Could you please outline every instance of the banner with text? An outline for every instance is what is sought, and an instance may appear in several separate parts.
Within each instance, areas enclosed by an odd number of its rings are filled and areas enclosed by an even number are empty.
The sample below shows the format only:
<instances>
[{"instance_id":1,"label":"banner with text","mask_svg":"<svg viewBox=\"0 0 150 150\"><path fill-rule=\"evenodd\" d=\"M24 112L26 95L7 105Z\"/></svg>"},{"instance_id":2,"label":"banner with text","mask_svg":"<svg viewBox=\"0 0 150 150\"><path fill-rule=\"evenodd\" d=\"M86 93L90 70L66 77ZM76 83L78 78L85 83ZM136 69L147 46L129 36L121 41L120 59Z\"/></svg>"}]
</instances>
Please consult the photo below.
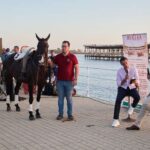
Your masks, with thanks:
<instances>
[{"instance_id":1,"label":"banner with text","mask_svg":"<svg viewBox=\"0 0 150 150\"><path fill-rule=\"evenodd\" d=\"M131 66L136 67L138 71L139 75L140 85L139 91L141 98L142 102L144 99L148 94L148 81L147 77L148 59L148 51L147 38L147 34L145 33L142 34L131 34L123 35L123 52L124 56L128 58L130 65Z\"/></svg>"}]
</instances>

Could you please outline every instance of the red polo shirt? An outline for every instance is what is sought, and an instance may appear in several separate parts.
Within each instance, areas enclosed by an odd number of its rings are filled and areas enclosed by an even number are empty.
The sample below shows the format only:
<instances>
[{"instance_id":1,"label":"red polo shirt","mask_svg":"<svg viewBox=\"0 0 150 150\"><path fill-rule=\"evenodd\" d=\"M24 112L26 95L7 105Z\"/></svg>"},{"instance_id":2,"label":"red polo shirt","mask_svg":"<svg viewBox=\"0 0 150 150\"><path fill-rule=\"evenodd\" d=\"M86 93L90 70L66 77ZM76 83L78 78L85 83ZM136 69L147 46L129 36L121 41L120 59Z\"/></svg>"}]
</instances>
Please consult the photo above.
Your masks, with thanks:
<instances>
[{"instance_id":1,"label":"red polo shirt","mask_svg":"<svg viewBox=\"0 0 150 150\"><path fill-rule=\"evenodd\" d=\"M74 67L77 63L78 65L78 61L75 55L71 53L67 53L69 54L65 56L61 53L59 54L56 56L55 55L54 62L58 67L58 73L57 78L58 80L62 80L73 81L74 79Z\"/></svg>"}]
</instances>

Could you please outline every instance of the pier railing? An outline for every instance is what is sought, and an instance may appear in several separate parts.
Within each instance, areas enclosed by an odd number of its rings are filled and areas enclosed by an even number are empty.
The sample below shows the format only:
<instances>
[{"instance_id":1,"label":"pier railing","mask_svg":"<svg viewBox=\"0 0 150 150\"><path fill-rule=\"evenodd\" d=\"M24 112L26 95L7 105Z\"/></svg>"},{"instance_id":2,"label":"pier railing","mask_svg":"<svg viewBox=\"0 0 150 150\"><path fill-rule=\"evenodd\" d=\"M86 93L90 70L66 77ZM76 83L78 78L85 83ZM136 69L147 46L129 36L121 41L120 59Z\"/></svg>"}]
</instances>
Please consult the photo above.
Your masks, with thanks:
<instances>
[{"instance_id":1,"label":"pier railing","mask_svg":"<svg viewBox=\"0 0 150 150\"><path fill-rule=\"evenodd\" d=\"M98 100L103 100L111 102L114 102L116 94L116 88L117 90L115 78L116 70L114 69L108 69L96 67L81 66L80 69L79 82L78 80L77 93L78 95L87 97L92 98Z\"/></svg>"}]
</instances>

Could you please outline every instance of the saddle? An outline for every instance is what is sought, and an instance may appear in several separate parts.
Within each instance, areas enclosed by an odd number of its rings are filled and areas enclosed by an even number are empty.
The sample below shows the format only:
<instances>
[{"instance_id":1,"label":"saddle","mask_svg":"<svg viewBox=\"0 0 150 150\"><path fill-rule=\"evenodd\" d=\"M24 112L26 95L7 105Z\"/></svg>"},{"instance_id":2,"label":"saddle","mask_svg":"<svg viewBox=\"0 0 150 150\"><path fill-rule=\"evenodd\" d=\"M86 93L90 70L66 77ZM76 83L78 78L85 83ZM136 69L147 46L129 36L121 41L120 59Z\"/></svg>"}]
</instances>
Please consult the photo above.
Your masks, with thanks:
<instances>
[{"instance_id":1,"label":"saddle","mask_svg":"<svg viewBox=\"0 0 150 150\"><path fill-rule=\"evenodd\" d=\"M20 60L29 55L35 50L33 47L25 46L23 46L20 51L22 52L18 53L14 56L14 60L16 61Z\"/></svg>"}]
</instances>

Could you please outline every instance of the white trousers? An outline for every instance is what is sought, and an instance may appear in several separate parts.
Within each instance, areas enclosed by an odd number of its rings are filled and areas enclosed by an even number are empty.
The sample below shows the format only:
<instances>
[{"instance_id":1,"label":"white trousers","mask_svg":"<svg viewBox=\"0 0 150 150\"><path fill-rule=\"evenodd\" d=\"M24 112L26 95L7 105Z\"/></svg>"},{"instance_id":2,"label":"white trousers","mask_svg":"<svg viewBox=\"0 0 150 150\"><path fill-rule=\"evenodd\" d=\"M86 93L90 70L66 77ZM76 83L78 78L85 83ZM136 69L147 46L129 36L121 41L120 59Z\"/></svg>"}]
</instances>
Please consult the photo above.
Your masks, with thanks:
<instances>
[{"instance_id":1,"label":"white trousers","mask_svg":"<svg viewBox=\"0 0 150 150\"><path fill-rule=\"evenodd\" d=\"M135 123L136 126L140 127L144 118L148 113L149 111L150 113L150 93L146 98L141 109L139 114Z\"/></svg>"}]
</instances>

